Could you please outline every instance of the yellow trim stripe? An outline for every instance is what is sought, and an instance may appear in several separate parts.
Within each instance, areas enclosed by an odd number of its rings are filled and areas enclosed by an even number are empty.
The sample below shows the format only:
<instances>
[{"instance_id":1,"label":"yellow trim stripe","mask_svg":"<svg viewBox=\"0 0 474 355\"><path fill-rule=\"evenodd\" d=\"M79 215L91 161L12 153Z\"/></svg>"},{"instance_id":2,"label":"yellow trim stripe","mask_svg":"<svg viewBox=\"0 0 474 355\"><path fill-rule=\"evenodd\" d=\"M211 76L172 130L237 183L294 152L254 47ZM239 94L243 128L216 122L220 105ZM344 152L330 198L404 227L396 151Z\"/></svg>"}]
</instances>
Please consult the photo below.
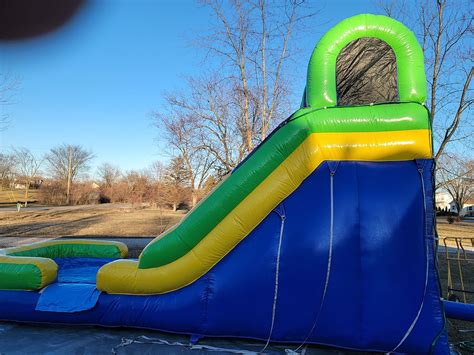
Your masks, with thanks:
<instances>
[{"instance_id":1,"label":"yellow trim stripe","mask_svg":"<svg viewBox=\"0 0 474 355\"><path fill-rule=\"evenodd\" d=\"M36 289L41 289L46 286L55 281L57 276L58 266L52 259L36 257L18 257L14 256L0 255L0 263L8 264L25 265L34 265L40 270L41 274L41 284Z\"/></svg>"},{"instance_id":2,"label":"yellow trim stripe","mask_svg":"<svg viewBox=\"0 0 474 355\"><path fill-rule=\"evenodd\" d=\"M117 260L102 267L97 276L97 288L108 293L129 294L158 294L172 291L187 286L205 274L240 242L270 213L272 209L287 197L325 160L350 161L400 161L432 157L430 130L422 130L377 132L329 133L313 133L276 169L230 213L194 248L187 254L171 263L156 268L138 269L137 261Z\"/></svg>"}]
</instances>

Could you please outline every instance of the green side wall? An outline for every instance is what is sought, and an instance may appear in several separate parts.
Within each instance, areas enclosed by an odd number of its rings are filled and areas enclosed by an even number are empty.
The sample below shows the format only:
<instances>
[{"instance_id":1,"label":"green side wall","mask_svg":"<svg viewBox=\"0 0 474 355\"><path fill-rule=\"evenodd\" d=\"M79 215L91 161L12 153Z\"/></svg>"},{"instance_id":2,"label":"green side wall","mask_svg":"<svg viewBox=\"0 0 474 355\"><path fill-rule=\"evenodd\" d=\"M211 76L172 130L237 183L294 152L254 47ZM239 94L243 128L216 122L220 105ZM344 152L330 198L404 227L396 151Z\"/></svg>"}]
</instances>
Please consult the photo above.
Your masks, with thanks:
<instances>
[{"instance_id":1,"label":"green side wall","mask_svg":"<svg viewBox=\"0 0 474 355\"><path fill-rule=\"evenodd\" d=\"M9 256L43 257L52 259L56 258L79 257L113 258L120 258L121 256L120 249L113 245L89 244L59 244L55 245L51 245L18 252L8 253Z\"/></svg>"},{"instance_id":2,"label":"green side wall","mask_svg":"<svg viewBox=\"0 0 474 355\"><path fill-rule=\"evenodd\" d=\"M41 270L37 266L30 264L20 264L4 263L0 263L0 290L34 290L39 289L41 282Z\"/></svg>"}]
</instances>

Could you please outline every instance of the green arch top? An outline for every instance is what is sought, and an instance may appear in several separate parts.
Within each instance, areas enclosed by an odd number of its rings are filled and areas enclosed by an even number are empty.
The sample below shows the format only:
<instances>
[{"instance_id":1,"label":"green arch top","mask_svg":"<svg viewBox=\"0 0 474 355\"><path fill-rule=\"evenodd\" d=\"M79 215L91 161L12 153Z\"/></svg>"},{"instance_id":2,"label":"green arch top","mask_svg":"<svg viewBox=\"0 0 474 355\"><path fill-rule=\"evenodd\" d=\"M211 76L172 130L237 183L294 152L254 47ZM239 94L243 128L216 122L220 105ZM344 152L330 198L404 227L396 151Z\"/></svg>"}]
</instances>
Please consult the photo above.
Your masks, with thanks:
<instances>
[{"instance_id":1,"label":"green arch top","mask_svg":"<svg viewBox=\"0 0 474 355\"><path fill-rule=\"evenodd\" d=\"M397 59L398 87L400 101L409 101L423 103L426 98L426 83L423 54L420 46L414 34L400 22L385 16L362 14L344 20L327 32L321 39L312 54L308 68L306 90L306 102L309 107L318 108L337 106L336 83L336 60L341 50L352 41L360 38L367 37L377 38L386 42L393 50Z\"/></svg>"}]
</instances>

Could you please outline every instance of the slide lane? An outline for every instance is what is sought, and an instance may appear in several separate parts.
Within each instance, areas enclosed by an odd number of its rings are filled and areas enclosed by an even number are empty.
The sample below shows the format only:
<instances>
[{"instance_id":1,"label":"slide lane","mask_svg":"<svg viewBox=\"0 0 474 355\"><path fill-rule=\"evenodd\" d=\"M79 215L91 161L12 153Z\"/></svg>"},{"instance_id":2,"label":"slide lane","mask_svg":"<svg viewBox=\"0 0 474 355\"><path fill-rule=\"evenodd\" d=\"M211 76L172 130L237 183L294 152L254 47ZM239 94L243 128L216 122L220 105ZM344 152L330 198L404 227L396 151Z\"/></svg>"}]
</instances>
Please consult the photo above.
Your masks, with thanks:
<instances>
[{"instance_id":1,"label":"slide lane","mask_svg":"<svg viewBox=\"0 0 474 355\"><path fill-rule=\"evenodd\" d=\"M171 230L155 239L143 252L138 261L119 260L106 265L99 271L97 282L98 288L109 293L130 294L156 294L169 292L186 286L205 274L242 240L282 201L287 197L325 160L354 161L397 161L430 158L432 153L428 112L422 105L414 103L394 105L386 104L367 107L351 107L350 116L344 114L344 106L320 110L300 110L255 150L253 154L226 179L179 224Z\"/></svg>"}]
</instances>

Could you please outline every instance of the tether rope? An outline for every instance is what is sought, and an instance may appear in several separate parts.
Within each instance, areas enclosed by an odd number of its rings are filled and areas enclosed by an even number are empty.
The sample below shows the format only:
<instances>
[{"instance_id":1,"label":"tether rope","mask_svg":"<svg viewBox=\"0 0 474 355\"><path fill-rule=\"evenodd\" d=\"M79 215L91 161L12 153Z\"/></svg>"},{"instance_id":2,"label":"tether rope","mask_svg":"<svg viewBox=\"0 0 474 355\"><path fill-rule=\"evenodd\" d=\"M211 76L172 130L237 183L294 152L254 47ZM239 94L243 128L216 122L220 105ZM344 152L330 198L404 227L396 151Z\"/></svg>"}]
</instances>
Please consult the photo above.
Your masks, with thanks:
<instances>
[{"instance_id":1,"label":"tether rope","mask_svg":"<svg viewBox=\"0 0 474 355\"><path fill-rule=\"evenodd\" d=\"M418 170L421 180L422 189L423 197L424 219L425 223L424 240L426 247L425 256L426 254L425 278L425 282L424 286L423 297L420 305L416 315L414 319L402 338L396 346L388 353L392 353L398 350L399 347L402 346L405 341L411 333L415 326L421 314L423 308L427 290L429 274L429 260L428 255L429 253L428 244L425 239L427 238L428 234L428 227L426 205L426 195L424 179L423 174L423 168L419 166Z\"/></svg>"},{"instance_id":2,"label":"tether rope","mask_svg":"<svg viewBox=\"0 0 474 355\"><path fill-rule=\"evenodd\" d=\"M122 348L134 344L154 344L168 346L177 346L186 348L192 350L200 350L216 352L223 353L231 353L249 355L257 355L259 352L245 350L226 348L216 347L208 345L195 345L179 342L175 342L157 338L153 338L146 336L142 335L132 339L128 338L122 338L121 343L110 350L112 354L117 354L119 348Z\"/></svg>"},{"instance_id":3,"label":"tether rope","mask_svg":"<svg viewBox=\"0 0 474 355\"><path fill-rule=\"evenodd\" d=\"M330 220L329 243L328 258L327 269L324 287L320 305L316 318L314 322L310 331L304 340L295 350L295 352L299 351L306 343L312 334L316 326L323 307L329 283L331 273L332 257L333 250L334 228L334 177L337 167L333 170L331 169L331 165L329 165L330 171Z\"/></svg>"},{"instance_id":4,"label":"tether rope","mask_svg":"<svg viewBox=\"0 0 474 355\"><path fill-rule=\"evenodd\" d=\"M282 211L279 211L278 207L273 211L278 214L281 220L280 232L279 237L277 252L276 261L275 282L273 302L272 309L272 315L270 331L265 345L260 352L264 352L267 348L270 342L272 335L274 327L276 315L276 311L278 296L279 276L281 249L283 237L284 227L286 217L283 205L282 205Z\"/></svg>"}]
</instances>

